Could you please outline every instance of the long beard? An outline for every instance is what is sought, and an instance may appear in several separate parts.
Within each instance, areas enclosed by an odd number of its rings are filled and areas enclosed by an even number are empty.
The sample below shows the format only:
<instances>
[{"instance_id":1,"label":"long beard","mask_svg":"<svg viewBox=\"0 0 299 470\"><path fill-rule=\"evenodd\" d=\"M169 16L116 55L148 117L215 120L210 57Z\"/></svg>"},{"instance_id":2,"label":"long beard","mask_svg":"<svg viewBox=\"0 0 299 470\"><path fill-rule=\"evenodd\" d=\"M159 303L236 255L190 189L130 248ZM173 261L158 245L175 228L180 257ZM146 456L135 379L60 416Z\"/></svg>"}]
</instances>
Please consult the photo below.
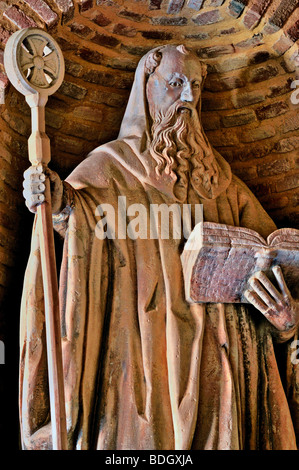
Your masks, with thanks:
<instances>
[{"instance_id":1,"label":"long beard","mask_svg":"<svg viewBox=\"0 0 299 470\"><path fill-rule=\"evenodd\" d=\"M212 188L212 184L217 184L219 171L215 161L212 149L201 130L198 114L196 110L181 112L179 108L185 107L183 102L175 102L168 110L165 114L159 112L154 118L152 126L152 139L150 147L150 152L156 163L156 173L160 175L169 174L173 171L177 177L176 186L186 187L189 178L195 189L199 185L210 195Z\"/></svg>"}]
</instances>

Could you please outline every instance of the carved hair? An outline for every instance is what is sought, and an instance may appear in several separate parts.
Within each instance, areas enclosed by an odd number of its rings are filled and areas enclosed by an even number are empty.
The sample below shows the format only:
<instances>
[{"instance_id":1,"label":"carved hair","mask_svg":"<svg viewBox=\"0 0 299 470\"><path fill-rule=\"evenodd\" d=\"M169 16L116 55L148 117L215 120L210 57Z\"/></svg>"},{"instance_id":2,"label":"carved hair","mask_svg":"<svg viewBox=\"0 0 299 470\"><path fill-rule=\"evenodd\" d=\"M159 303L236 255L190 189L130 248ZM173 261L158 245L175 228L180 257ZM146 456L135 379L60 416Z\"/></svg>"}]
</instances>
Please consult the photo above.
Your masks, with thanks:
<instances>
[{"instance_id":1,"label":"carved hair","mask_svg":"<svg viewBox=\"0 0 299 470\"><path fill-rule=\"evenodd\" d=\"M161 47L161 49L159 49L150 53L147 58L145 64L145 72L147 76L153 74L155 70L159 65L162 59L163 54L162 52L164 48L165 47ZM192 53L192 51L191 51L181 44L181 45L176 46L176 49L181 53L185 55ZM207 74L207 68L206 64L198 59L199 63L200 63L202 72L202 76L205 78Z\"/></svg>"}]
</instances>

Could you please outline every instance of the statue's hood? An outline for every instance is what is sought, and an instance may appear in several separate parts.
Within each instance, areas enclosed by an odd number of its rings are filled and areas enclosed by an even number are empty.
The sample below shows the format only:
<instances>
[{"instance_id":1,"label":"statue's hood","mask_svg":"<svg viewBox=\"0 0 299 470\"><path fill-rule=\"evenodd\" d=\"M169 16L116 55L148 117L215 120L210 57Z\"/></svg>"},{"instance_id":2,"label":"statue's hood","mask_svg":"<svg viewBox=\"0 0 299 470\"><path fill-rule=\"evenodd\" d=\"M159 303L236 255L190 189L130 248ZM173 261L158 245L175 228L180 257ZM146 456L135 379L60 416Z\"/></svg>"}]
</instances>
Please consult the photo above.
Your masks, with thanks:
<instances>
[{"instance_id":1,"label":"statue's hood","mask_svg":"<svg viewBox=\"0 0 299 470\"><path fill-rule=\"evenodd\" d=\"M101 164L102 157L110 156L114 158L138 178L141 182L155 187L162 192L176 199L173 192L174 185L176 181L175 173L158 175L155 170L156 166L156 162L150 154L148 148L150 140L150 118L146 94L146 83L147 77L145 66L149 54L158 51L163 53L163 49L170 46L162 46L151 50L141 59L137 67L133 84L117 140L111 142L100 146L90 153L88 158L81 163L68 178L67 181L75 187L81 187L79 182L81 178L85 182L84 187L88 179L88 173L92 181L92 185L97 186L93 176L100 173L100 167L97 172L97 166ZM217 182L212 183L211 192L208 194L199 182L195 189L200 196L206 199L214 199L227 188L231 181L232 176L230 166L216 150L212 149L219 172L219 177ZM197 110L200 116L200 109L201 103L199 102Z\"/></svg>"}]
</instances>

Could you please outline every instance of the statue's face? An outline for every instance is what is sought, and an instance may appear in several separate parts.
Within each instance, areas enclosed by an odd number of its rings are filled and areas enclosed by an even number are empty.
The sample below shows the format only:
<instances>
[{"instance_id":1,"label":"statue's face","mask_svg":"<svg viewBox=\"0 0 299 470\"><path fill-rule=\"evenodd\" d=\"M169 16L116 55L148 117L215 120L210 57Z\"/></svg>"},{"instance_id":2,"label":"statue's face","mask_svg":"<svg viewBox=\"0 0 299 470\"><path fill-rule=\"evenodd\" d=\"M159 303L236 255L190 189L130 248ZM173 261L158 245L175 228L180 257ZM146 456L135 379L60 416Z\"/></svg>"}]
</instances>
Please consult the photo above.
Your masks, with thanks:
<instances>
[{"instance_id":1,"label":"statue's face","mask_svg":"<svg viewBox=\"0 0 299 470\"><path fill-rule=\"evenodd\" d=\"M162 58L161 62L153 74L149 76L146 89L150 115L154 119L157 112L162 112L164 115L170 106L177 102L182 102L182 106L178 112L187 113L194 112L200 98L202 80L203 80L200 62L193 55L185 55L176 51L175 53L165 54Z\"/></svg>"}]
</instances>

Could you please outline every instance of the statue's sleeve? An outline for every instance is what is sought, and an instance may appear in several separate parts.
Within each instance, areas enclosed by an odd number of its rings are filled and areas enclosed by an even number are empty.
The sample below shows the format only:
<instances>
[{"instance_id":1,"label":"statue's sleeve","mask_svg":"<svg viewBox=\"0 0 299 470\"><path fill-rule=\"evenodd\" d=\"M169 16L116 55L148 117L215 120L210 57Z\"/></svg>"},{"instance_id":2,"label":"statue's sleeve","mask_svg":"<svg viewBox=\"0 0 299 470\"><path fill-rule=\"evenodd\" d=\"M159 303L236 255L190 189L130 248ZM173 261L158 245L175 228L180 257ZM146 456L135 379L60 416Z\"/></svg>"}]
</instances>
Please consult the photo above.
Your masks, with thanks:
<instances>
[{"instance_id":1,"label":"statue's sleeve","mask_svg":"<svg viewBox=\"0 0 299 470\"><path fill-rule=\"evenodd\" d=\"M75 190L70 184L63 180L63 198L62 209L58 214L53 214L52 218L53 222L53 228L64 238L67 230L69 217L74 206L75 200Z\"/></svg>"},{"instance_id":2,"label":"statue's sleeve","mask_svg":"<svg viewBox=\"0 0 299 470\"><path fill-rule=\"evenodd\" d=\"M83 436L82 448L86 448L92 417L92 409L97 381L98 365L101 349L104 319L106 311L107 294L109 282L109 255L107 240L97 239L95 232L95 209L98 202L86 192L76 191L74 193L74 202L72 210L68 214L59 279L59 293L66 407L69 444L71 448L78 435ZM31 449L51 448L47 363L43 288L42 281L38 230L35 222L33 231L31 251L25 276L22 300L20 338L20 416L23 447Z\"/></svg>"}]
</instances>

